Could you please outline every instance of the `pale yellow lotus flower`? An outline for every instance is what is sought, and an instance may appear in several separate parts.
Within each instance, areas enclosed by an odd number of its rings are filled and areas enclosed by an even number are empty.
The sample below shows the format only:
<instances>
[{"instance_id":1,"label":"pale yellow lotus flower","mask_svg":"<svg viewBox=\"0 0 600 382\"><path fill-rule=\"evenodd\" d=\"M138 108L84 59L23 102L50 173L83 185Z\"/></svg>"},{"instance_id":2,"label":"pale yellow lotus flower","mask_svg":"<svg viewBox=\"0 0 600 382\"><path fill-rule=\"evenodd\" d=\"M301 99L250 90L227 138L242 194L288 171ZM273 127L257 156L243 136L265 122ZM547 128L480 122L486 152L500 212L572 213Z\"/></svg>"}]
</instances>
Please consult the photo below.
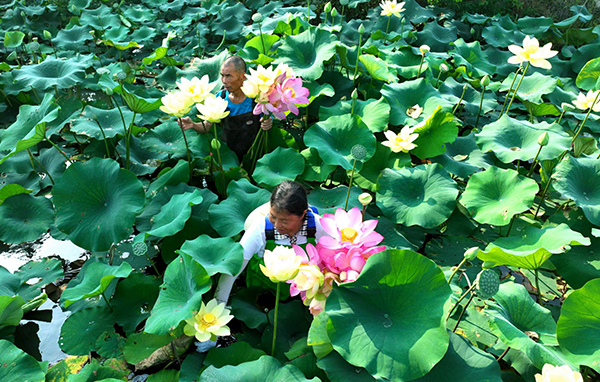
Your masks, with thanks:
<instances>
[{"instance_id":1,"label":"pale yellow lotus flower","mask_svg":"<svg viewBox=\"0 0 600 382\"><path fill-rule=\"evenodd\" d=\"M509 57L508 62L512 64L520 64L523 62L528 62L533 66L551 70L552 65L546 60L553 57L559 52L551 50L552 43L548 43L541 48L539 46L539 42L535 37L531 38L529 36L525 36L522 47L515 45L511 45L507 48L516 56Z\"/></svg>"},{"instance_id":2,"label":"pale yellow lotus flower","mask_svg":"<svg viewBox=\"0 0 600 382\"><path fill-rule=\"evenodd\" d=\"M384 16L389 16L393 15L400 18L400 14L405 10L403 7L405 4L405 2L397 3L396 0L385 0L381 2L380 7L382 8L381 15Z\"/></svg>"},{"instance_id":3,"label":"pale yellow lotus flower","mask_svg":"<svg viewBox=\"0 0 600 382\"><path fill-rule=\"evenodd\" d=\"M418 146L411 142L418 138L418 134L414 133L414 128L406 126L402 128L399 134L397 134L390 130L383 132L388 140L381 143L385 146L390 147L391 150L396 153L403 152L407 153L413 149Z\"/></svg>"},{"instance_id":4,"label":"pale yellow lotus flower","mask_svg":"<svg viewBox=\"0 0 600 382\"><path fill-rule=\"evenodd\" d=\"M275 71L272 67L266 68L261 65L259 65L256 70L249 68L250 75L246 76L246 81L251 83L258 87L260 92L264 93L268 93L274 84L277 77L277 73Z\"/></svg>"},{"instance_id":5,"label":"pale yellow lotus flower","mask_svg":"<svg viewBox=\"0 0 600 382\"><path fill-rule=\"evenodd\" d=\"M197 110L201 113L198 117L209 122L214 123L218 123L224 118L228 116L230 112L226 111L228 104L227 100L215 96L211 94L211 95L206 98L205 99L203 104L196 104Z\"/></svg>"},{"instance_id":6,"label":"pale yellow lotus flower","mask_svg":"<svg viewBox=\"0 0 600 382\"><path fill-rule=\"evenodd\" d=\"M273 251L266 250L264 254L264 261L265 265L260 264L261 271L274 283L280 282L284 282L293 278L297 275L300 266L302 261L301 257L296 255L295 251L291 248L283 246L276 246Z\"/></svg>"},{"instance_id":7,"label":"pale yellow lotus flower","mask_svg":"<svg viewBox=\"0 0 600 382\"><path fill-rule=\"evenodd\" d=\"M423 111L423 110L424 109L417 104L407 109L407 115L412 118L415 119L419 117Z\"/></svg>"},{"instance_id":8,"label":"pale yellow lotus flower","mask_svg":"<svg viewBox=\"0 0 600 382\"><path fill-rule=\"evenodd\" d=\"M160 106L160 110L168 114L179 118L188 113L191 109L194 103L193 99L186 93L179 91L174 91L167 94L161 98L162 106Z\"/></svg>"},{"instance_id":9,"label":"pale yellow lotus flower","mask_svg":"<svg viewBox=\"0 0 600 382\"><path fill-rule=\"evenodd\" d=\"M184 333L189 336L194 336L198 341L202 342L210 340L216 340L216 336L226 336L230 334L230 329L225 325L234 317L230 314L230 310L225 308L225 303L218 303L216 299L212 299L205 305L203 301L199 311L194 317L185 320L186 324L184 328Z\"/></svg>"},{"instance_id":10,"label":"pale yellow lotus flower","mask_svg":"<svg viewBox=\"0 0 600 382\"><path fill-rule=\"evenodd\" d=\"M257 97L259 95L260 91L259 87L255 83L251 82L247 79L246 79L243 84L241 88L242 92L248 97L253 99Z\"/></svg>"},{"instance_id":11,"label":"pale yellow lotus flower","mask_svg":"<svg viewBox=\"0 0 600 382\"><path fill-rule=\"evenodd\" d=\"M183 92L187 94L192 98L195 103L199 103L203 102L206 97L210 94L215 85L214 82L211 86L208 75L204 75L201 79L195 77L190 80L183 78L177 84L178 88Z\"/></svg>"},{"instance_id":12,"label":"pale yellow lotus flower","mask_svg":"<svg viewBox=\"0 0 600 382\"><path fill-rule=\"evenodd\" d=\"M558 366L554 366L550 364L545 364L542 369L542 373L540 375L539 373L535 375L535 382L583 382L582 375L578 372L572 370L568 365Z\"/></svg>"},{"instance_id":13,"label":"pale yellow lotus flower","mask_svg":"<svg viewBox=\"0 0 600 382\"><path fill-rule=\"evenodd\" d=\"M323 284L324 280L324 276L317 265L301 265L299 269L298 273L294 279L295 286L297 290L306 292L306 298L314 298L319 289Z\"/></svg>"},{"instance_id":14,"label":"pale yellow lotus flower","mask_svg":"<svg viewBox=\"0 0 600 382\"><path fill-rule=\"evenodd\" d=\"M573 105L577 108L585 111L591 108L595 112L600 112L600 98L594 105L594 101L600 92L600 90L595 91L589 90L587 94L581 93L577 96L577 99L573 101Z\"/></svg>"},{"instance_id":15,"label":"pale yellow lotus flower","mask_svg":"<svg viewBox=\"0 0 600 382\"><path fill-rule=\"evenodd\" d=\"M286 73L286 78L290 78L295 77L295 73L294 70L284 63L280 63L275 69L276 78L277 77L282 74Z\"/></svg>"}]
</instances>

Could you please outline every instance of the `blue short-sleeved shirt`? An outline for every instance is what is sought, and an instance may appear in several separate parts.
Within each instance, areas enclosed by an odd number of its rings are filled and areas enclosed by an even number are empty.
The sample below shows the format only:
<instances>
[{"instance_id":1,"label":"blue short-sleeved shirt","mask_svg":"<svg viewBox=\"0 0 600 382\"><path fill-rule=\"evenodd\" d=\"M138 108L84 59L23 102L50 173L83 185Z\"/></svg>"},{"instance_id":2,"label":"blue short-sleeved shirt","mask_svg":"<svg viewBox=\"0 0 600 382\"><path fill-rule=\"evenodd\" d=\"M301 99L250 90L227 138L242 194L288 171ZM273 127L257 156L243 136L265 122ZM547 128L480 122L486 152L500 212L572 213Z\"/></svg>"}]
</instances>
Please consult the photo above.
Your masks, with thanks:
<instances>
[{"instance_id":1,"label":"blue short-sleeved shirt","mask_svg":"<svg viewBox=\"0 0 600 382\"><path fill-rule=\"evenodd\" d=\"M229 95L228 90L222 90L217 93L217 97L221 97L223 92L225 92L225 98L228 102L228 106L227 108L230 112L229 116L234 116L244 114L250 112L252 112L253 108L253 104L252 99L248 97L240 104L236 104L231 101L228 96Z\"/></svg>"}]
</instances>

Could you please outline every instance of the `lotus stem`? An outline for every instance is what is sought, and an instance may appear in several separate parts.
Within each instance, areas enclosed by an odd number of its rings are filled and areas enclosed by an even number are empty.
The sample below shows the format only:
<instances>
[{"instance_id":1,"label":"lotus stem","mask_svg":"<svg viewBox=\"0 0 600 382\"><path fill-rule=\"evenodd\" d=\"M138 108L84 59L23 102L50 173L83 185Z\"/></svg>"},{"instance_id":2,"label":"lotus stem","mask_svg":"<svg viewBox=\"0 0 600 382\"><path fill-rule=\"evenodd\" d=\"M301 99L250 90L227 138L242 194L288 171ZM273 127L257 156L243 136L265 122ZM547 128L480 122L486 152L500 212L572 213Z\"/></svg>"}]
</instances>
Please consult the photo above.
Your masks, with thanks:
<instances>
[{"instance_id":1,"label":"lotus stem","mask_svg":"<svg viewBox=\"0 0 600 382\"><path fill-rule=\"evenodd\" d=\"M538 214L542 204L543 204L544 199L551 182L552 178L550 176L541 196L541 199L534 215L534 218L537 218Z\"/></svg>"},{"instance_id":2,"label":"lotus stem","mask_svg":"<svg viewBox=\"0 0 600 382\"><path fill-rule=\"evenodd\" d=\"M506 111L507 115L509 111L513 101L518 91L523 80L530 65L530 62L528 62L523 72L515 90L507 107Z\"/></svg>"},{"instance_id":3,"label":"lotus stem","mask_svg":"<svg viewBox=\"0 0 600 382\"><path fill-rule=\"evenodd\" d=\"M51 175L47 169L43 166L41 162L36 159L35 158L31 152L30 149L27 149L34 172L36 171L36 166L35 168L34 161L40 167L49 178L52 184L54 185L55 183Z\"/></svg>"},{"instance_id":4,"label":"lotus stem","mask_svg":"<svg viewBox=\"0 0 600 382\"><path fill-rule=\"evenodd\" d=\"M128 128L125 121L124 116L120 107L114 98L114 95L111 97L115 106L118 110L123 124L124 132L124 137L127 137L128 132ZM128 148L127 146L126 155L126 169L129 169L129 155ZM121 85L122 87L122 82Z\"/></svg>"},{"instance_id":5,"label":"lotus stem","mask_svg":"<svg viewBox=\"0 0 600 382\"><path fill-rule=\"evenodd\" d=\"M418 77L419 79L421 71L425 56L423 55L422 55L418 71L417 79ZM461 98L462 100L462 97Z\"/></svg>"},{"instance_id":6,"label":"lotus stem","mask_svg":"<svg viewBox=\"0 0 600 382\"><path fill-rule=\"evenodd\" d=\"M360 33L359 36L359 42L357 46L357 53L355 69L353 77L353 82L355 85L358 69L359 60L361 49L362 37L362 33Z\"/></svg>"},{"instance_id":7,"label":"lotus stem","mask_svg":"<svg viewBox=\"0 0 600 382\"><path fill-rule=\"evenodd\" d=\"M484 98L484 94L486 86L484 85L483 85L481 94L480 101L479 109L476 121L475 128L476 129L477 129L482 109L482 106ZM441 75L441 72L440 73ZM439 76L438 77L439 79Z\"/></svg>"},{"instance_id":8,"label":"lotus stem","mask_svg":"<svg viewBox=\"0 0 600 382\"><path fill-rule=\"evenodd\" d=\"M104 140L105 147L107 156L107 158L111 158L106 136L104 131L101 125L97 119L98 118L94 118L103 136Z\"/></svg>"},{"instance_id":9,"label":"lotus stem","mask_svg":"<svg viewBox=\"0 0 600 382\"><path fill-rule=\"evenodd\" d=\"M354 111L356 100L357 99L352 99L351 112L352 117L354 115Z\"/></svg>"},{"instance_id":10,"label":"lotus stem","mask_svg":"<svg viewBox=\"0 0 600 382\"><path fill-rule=\"evenodd\" d=\"M509 235L515 220L517 215L513 215L513 217L511 219L507 232L505 236L508 237Z\"/></svg>"},{"instance_id":11,"label":"lotus stem","mask_svg":"<svg viewBox=\"0 0 600 382\"><path fill-rule=\"evenodd\" d=\"M504 110L504 106L505 107L516 80L520 71L521 71L521 67L519 67L515 73L515 76L512 81L508 91L500 113L499 118L503 115Z\"/></svg>"},{"instance_id":12,"label":"lotus stem","mask_svg":"<svg viewBox=\"0 0 600 382\"><path fill-rule=\"evenodd\" d=\"M158 277L161 277L161 274L157 268L154 262L152 261L147 252L146 251L145 255L148 260L154 269Z\"/></svg>"},{"instance_id":13,"label":"lotus stem","mask_svg":"<svg viewBox=\"0 0 600 382\"><path fill-rule=\"evenodd\" d=\"M563 117L566 112L566 110L563 110L560 115L558 119L555 123L559 124L559 126L561 122Z\"/></svg>"},{"instance_id":14,"label":"lotus stem","mask_svg":"<svg viewBox=\"0 0 600 382\"><path fill-rule=\"evenodd\" d=\"M357 161L358 160L354 159L353 165L351 173L350 181L349 182L347 195L345 203L344 210L347 210L348 203L353 179L354 174L355 170L355 166Z\"/></svg>"},{"instance_id":15,"label":"lotus stem","mask_svg":"<svg viewBox=\"0 0 600 382\"><path fill-rule=\"evenodd\" d=\"M307 0L307 22L311 23L310 22L310 0Z\"/></svg>"},{"instance_id":16,"label":"lotus stem","mask_svg":"<svg viewBox=\"0 0 600 382\"><path fill-rule=\"evenodd\" d=\"M536 268L535 271L535 280L536 288L537 292L538 302L542 307L543 305L541 290L539 286L539 269Z\"/></svg>"},{"instance_id":17,"label":"lotus stem","mask_svg":"<svg viewBox=\"0 0 600 382\"><path fill-rule=\"evenodd\" d=\"M510 345L509 347L507 347L503 353L498 357L496 361L498 362L503 359L503 357L507 354L510 349Z\"/></svg>"},{"instance_id":18,"label":"lotus stem","mask_svg":"<svg viewBox=\"0 0 600 382\"><path fill-rule=\"evenodd\" d=\"M446 321L448 320L454 310L466 296L468 294L475 288L476 283L473 283L468 289L458 300L452 307L449 311L447 317L446 316Z\"/></svg>"},{"instance_id":19,"label":"lotus stem","mask_svg":"<svg viewBox=\"0 0 600 382\"><path fill-rule=\"evenodd\" d=\"M219 169L220 169L222 184L224 188L225 186L225 181L224 172L223 168L222 163L219 146L217 145L216 147L218 163L219 163ZM213 124L213 125L215 140L218 142L216 126L218 124L214 123Z\"/></svg>"},{"instance_id":20,"label":"lotus stem","mask_svg":"<svg viewBox=\"0 0 600 382\"><path fill-rule=\"evenodd\" d=\"M5 92L1 89L0 88L0 92L4 97L10 107L14 106L11 104L10 100Z\"/></svg>"},{"instance_id":21,"label":"lotus stem","mask_svg":"<svg viewBox=\"0 0 600 382\"><path fill-rule=\"evenodd\" d=\"M227 30L225 30L227 29L223 30L223 37L221 42L217 48L216 47L215 52L219 50L224 43L225 42Z\"/></svg>"},{"instance_id":22,"label":"lotus stem","mask_svg":"<svg viewBox=\"0 0 600 382\"><path fill-rule=\"evenodd\" d=\"M454 108L452 112L452 114L456 114L455 113L460 105L461 105L463 99L466 92L467 87L465 83L465 86L463 86L463 91L460 98L458 103L457 104ZM421 62L422 64L424 57L424 56L423 55ZM420 69L419 70L420 72Z\"/></svg>"},{"instance_id":23,"label":"lotus stem","mask_svg":"<svg viewBox=\"0 0 600 382\"><path fill-rule=\"evenodd\" d=\"M403 37L403 30L405 23L405 16L403 16L401 20L401 29L400 33L402 39Z\"/></svg>"},{"instance_id":24,"label":"lotus stem","mask_svg":"<svg viewBox=\"0 0 600 382\"><path fill-rule=\"evenodd\" d=\"M325 27L327 24L327 14L328 16L327 12L325 12L325 16L324 23ZM333 20L332 23L333 25Z\"/></svg>"},{"instance_id":25,"label":"lotus stem","mask_svg":"<svg viewBox=\"0 0 600 382\"><path fill-rule=\"evenodd\" d=\"M588 118L592 110L592 107L590 107L584 119L581 123L576 133L572 140L571 145L573 145L576 139L580 133ZM591 105L596 105L600 96L600 92L599 91ZM562 155L563 158L566 153L566 152Z\"/></svg>"},{"instance_id":26,"label":"lotus stem","mask_svg":"<svg viewBox=\"0 0 600 382\"><path fill-rule=\"evenodd\" d=\"M114 311L111 305L105 295L103 291L101 294L107 306L111 311L111 312L115 312Z\"/></svg>"},{"instance_id":27,"label":"lotus stem","mask_svg":"<svg viewBox=\"0 0 600 382\"><path fill-rule=\"evenodd\" d=\"M533 161L529 171L528 170L527 177L530 177L532 174L537 163L537 159L541 151L543 146L540 145L540 146Z\"/></svg>"},{"instance_id":28,"label":"lotus stem","mask_svg":"<svg viewBox=\"0 0 600 382\"><path fill-rule=\"evenodd\" d=\"M193 174L193 170L189 147L186 135L184 130L183 127L181 118L178 118L178 123L181 130L186 148L187 159L188 163L190 181L191 181Z\"/></svg>"},{"instance_id":29,"label":"lotus stem","mask_svg":"<svg viewBox=\"0 0 600 382\"><path fill-rule=\"evenodd\" d=\"M267 53L266 48L264 43L264 39L261 27L261 21L259 21L258 24L259 32L262 46L264 54L267 55Z\"/></svg>"},{"instance_id":30,"label":"lotus stem","mask_svg":"<svg viewBox=\"0 0 600 382\"><path fill-rule=\"evenodd\" d=\"M68 156L53 142L45 136L44 137L57 151L63 155L69 164L71 164L72 163Z\"/></svg>"},{"instance_id":31,"label":"lotus stem","mask_svg":"<svg viewBox=\"0 0 600 382\"><path fill-rule=\"evenodd\" d=\"M387 41L387 37L390 24L391 20L391 16L392 18L391 14L389 17L388 15L388 20L385 33L384 38L384 45Z\"/></svg>"},{"instance_id":32,"label":"lotus stem","mask_svg":"<svg viewBox=\"0 0 600 382\"><path fill-rule=\"evenodd\" d=\"M275 306L274 321L273 336L271 352L271 355L274 356L275 354L276 336L277 332L278 318L279 303L280 293L280 282L277 283L276 293Z\"/></svg>"},{"instance_id":33,"label":"lotus stem","mask_svg":"<svg viewBox=\"0 0 600 382\"><path fill-rule=\"evenodd\" d=\"M340 17L340 28L342 28L343 24L343 18L345 9L345 5L342 5ZM341 29L340 32L341 34Z\"/></svg>"},{"instance_id":34,"label":"lotus stem","mask_svg":"<svg viewBox=\"0 0 600 382\"><path fill-rule=\"evenodd\" d=\"M463 258L463 259L456 267L451 274L448 280L448 284L450 284L451 281L460 268L462 267L467 260L467 258Z\"/></svg>"},{"instance_id":35,"label":"lotus stem","mask_svg":"<svg viewBox=\"0 0 600 382\"><path fill-rule=\"evenodd\" d=\"M362 217L362 221L364 221L364 218L366 210L366 205L363 205L362 208L362 214L361 212Z\"/></svg>"},{"instance_id":36,"label":"lotus stem","mask_svg":"<svg viewBox=\"0 0 600 382\"><path fill-rule=\"evenodd\" d=\"M136 112L134 111L131 124L129 125L126 138L126 156L127 164L129 167L130 159L130 141L131 133L134 121L136 116ZM184 136L185 138L185 133Z\"/></svg>"},{"instance_id":37,"label":"lotus stem","mask_svg":"<svg viewBox=\"0 0 600 382\"><path fill-rule=\"evenodd\" d=\"M467 308L473 299L475 295L476 294L472 293L469 299L463 309L453 329L453 332L455 332L467 309Z\"/></svg>"}]
</instances>

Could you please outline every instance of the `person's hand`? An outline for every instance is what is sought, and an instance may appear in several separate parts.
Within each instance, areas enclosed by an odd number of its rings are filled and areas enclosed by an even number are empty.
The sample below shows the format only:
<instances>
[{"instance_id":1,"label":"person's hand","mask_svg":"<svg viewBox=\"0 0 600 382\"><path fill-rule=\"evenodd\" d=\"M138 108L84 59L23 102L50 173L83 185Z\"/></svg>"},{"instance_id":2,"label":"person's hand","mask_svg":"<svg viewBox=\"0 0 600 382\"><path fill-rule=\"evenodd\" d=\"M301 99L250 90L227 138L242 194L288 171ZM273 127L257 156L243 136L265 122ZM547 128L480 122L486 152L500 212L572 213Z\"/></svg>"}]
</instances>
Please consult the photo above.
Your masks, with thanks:
<instances>
[{"instance_id":1,"label":"person's hand","mask_svg":"<svg viewBox=\"0 0 600 382\"><path fill-rule=\"evenodd\" d=\"M181 118L181 122L180 125L182 129L182 130L186 130L193 129L194 127L194 123L190 117L183 117L185 118Z\"/></svg>"},{"instance_id":2,"label":"person's hand","mask_svg":"<svg viewBox=\"0 0 600 382\"><path fill-rule=\"evenodd\" d=\"M264 116L260 118L261 125L261 129L266 131L271 129L273 124L273 120L269 117L264 117Z\"/></svg>"}]
</instances>

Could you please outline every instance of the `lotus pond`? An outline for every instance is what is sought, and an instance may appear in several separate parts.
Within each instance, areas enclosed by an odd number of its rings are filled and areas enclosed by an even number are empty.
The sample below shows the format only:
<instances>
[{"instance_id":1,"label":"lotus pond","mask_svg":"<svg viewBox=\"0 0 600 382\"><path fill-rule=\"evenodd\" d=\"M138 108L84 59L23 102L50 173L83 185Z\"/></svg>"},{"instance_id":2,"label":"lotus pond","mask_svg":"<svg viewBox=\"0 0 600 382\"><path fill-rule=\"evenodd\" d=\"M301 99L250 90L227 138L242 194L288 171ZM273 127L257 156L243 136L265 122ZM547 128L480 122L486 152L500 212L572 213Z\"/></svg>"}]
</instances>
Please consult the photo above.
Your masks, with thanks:
<instances>
[{"instance_id":1,"label":"lotus pond","mask_svg":"<svg viewBox=\"0 0 600 382\"><path fill-rule=\"evenodd\" d=\"M422 7L413 0L368 8L366 0L345 0L335 6L285 0L187 0L93 1L89 0L11 1L1 1L0 92L0 241L6 245L29 245L42 237L69 242L86 251L80 270L53 256L30 261L15 269L0 268L0 381L375 381L471 381L598 380L600 376L600 110L600 27L588 27L592 17L584 6L574 6L566 20L469 14L458 17L443 9ZM316 269L318 309L313 309L308 293L290 297L288 285L244 272L235 285L225 312L210 304L220 275L236 275L242 267L241 237L247 215L268 200L272 189L283 180L297 180L309 190L309 203L325 214L362 211L364 221L374 220L385 250L361 247L357 258ZM309 92L304 104L292 105L281 117L242 161L214 136L181 129L178 119L165 113L164 96L184 80L206 77L216 91L220 88L219 67L232 54L241 56L253 71L286 68ZM187 325L200 312L212 320L227 311L230 336L220 336L215 346L198 353ZM57 343L66 356L58 361L39 351L45 325L53 320L63 316ZM340 217L340 248L351 245ZM195 109L187 114L197 121Z\"/></svg>"}]
</instances>

